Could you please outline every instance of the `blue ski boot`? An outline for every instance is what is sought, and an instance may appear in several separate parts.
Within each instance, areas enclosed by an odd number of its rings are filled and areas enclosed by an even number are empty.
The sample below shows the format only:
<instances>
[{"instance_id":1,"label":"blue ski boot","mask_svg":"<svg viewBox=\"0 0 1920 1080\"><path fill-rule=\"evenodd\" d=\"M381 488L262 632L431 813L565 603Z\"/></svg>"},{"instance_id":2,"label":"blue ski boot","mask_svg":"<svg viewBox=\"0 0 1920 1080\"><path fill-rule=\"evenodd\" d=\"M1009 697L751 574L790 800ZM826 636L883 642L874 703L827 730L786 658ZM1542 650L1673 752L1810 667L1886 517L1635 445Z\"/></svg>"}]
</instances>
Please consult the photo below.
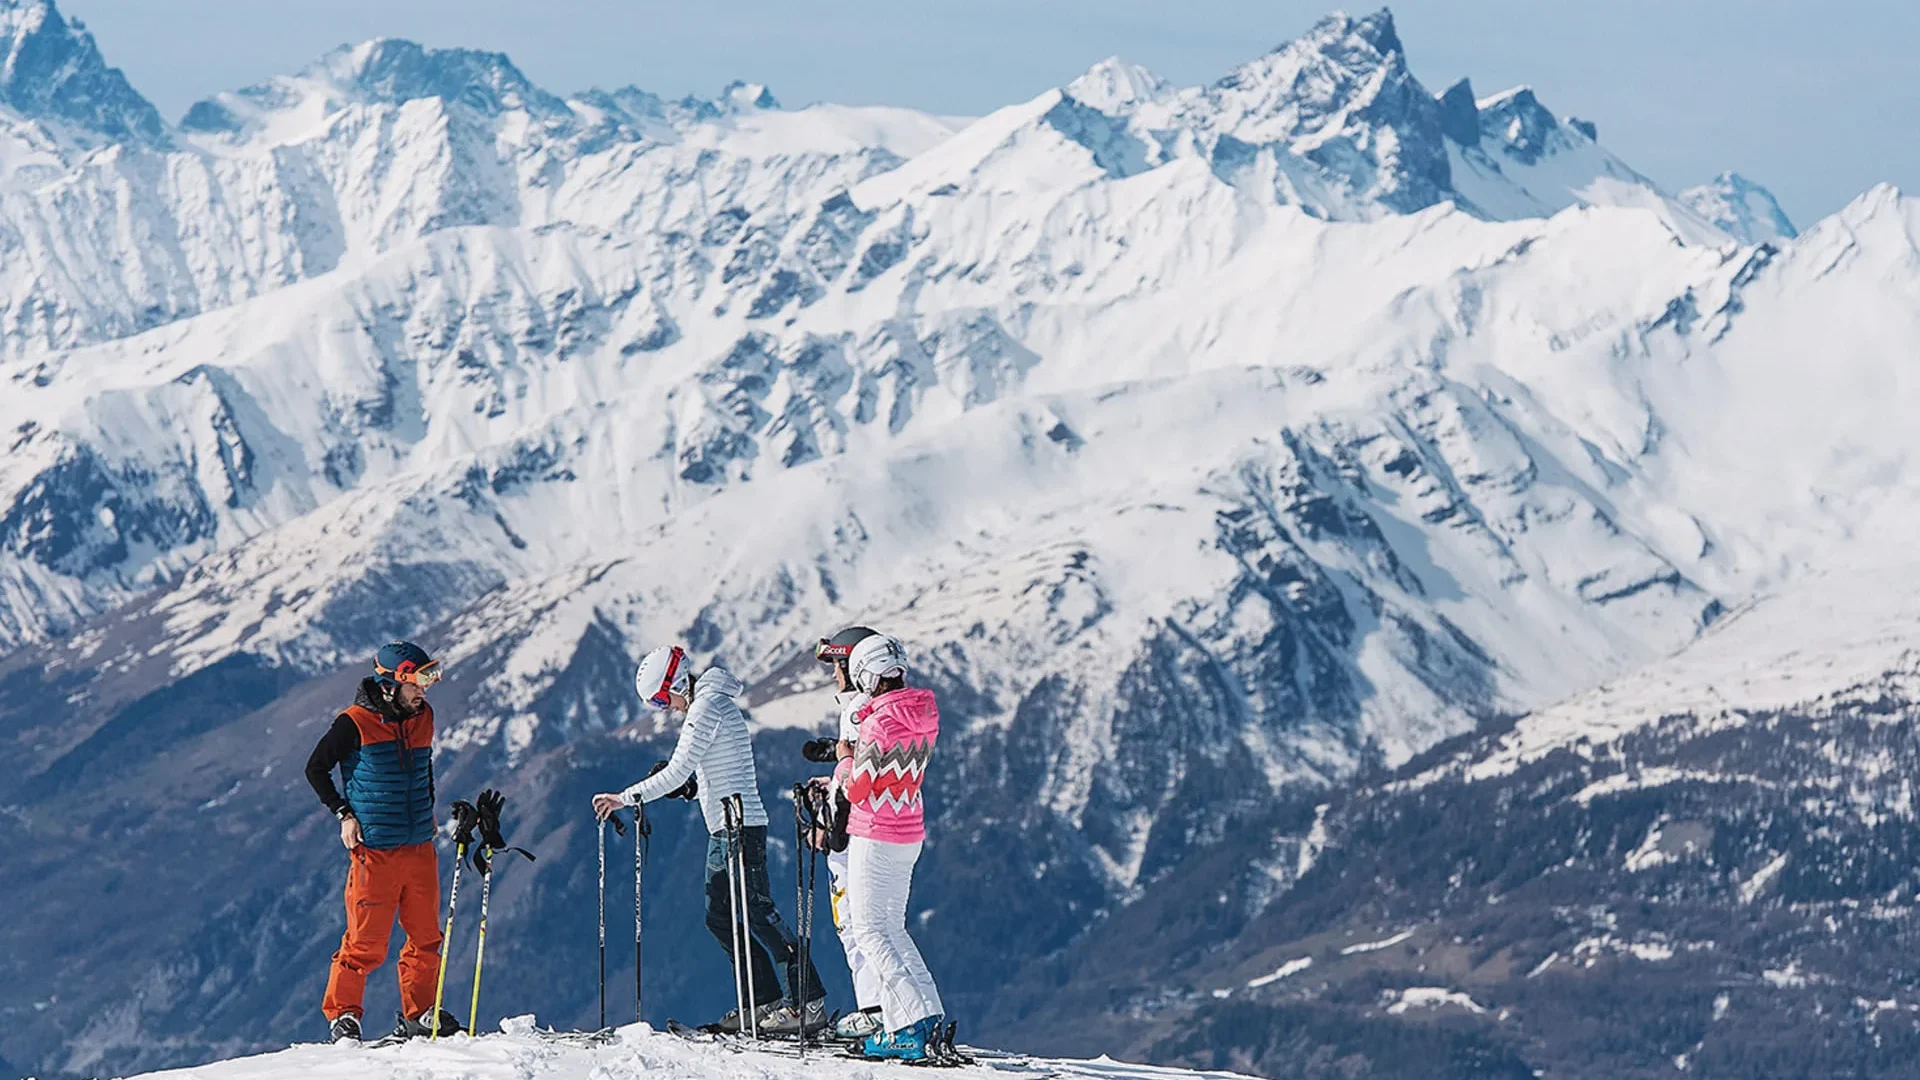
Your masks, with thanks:
<instances>
[{"instance_id":1,"label":"blue ski boot","mask_svg":"<svg viewBox=\"0 0 1920 1080\"><path fill-rule=\"evenodd\" d=\"M917 1062L927 1060L929 1044L940 1027L943 1017L930 1016L896 1031L877 1034L868 1037L862 1047L865 1057Z\"/></svg>"}]
</instances>

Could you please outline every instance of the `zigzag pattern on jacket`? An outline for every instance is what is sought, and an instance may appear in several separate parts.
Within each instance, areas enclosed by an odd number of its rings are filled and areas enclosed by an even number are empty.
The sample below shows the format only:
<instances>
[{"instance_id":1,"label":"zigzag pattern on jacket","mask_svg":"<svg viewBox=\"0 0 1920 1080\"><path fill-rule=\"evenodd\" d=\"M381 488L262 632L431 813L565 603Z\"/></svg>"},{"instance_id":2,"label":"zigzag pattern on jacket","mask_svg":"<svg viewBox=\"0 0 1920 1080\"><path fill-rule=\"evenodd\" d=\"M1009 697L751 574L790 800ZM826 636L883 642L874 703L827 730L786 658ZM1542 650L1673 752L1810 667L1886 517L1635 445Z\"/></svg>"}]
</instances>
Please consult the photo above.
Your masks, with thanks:
<instances>
[{"instance_id":1,"label":"zigzag pattern on jacket","mask_svg":"<svg viewBox=\"0 0 1920 1080\"><path fill-rule=\"evenodd\" d=\"M848 789L849 801L856 806L863 804L876 811L883 809L897 813L918 807L921 801L921 786L934 746L932 739L915 743L901 743L883 750L873 743L863 743L857 750Z\"/></svg>"}]
</instances>

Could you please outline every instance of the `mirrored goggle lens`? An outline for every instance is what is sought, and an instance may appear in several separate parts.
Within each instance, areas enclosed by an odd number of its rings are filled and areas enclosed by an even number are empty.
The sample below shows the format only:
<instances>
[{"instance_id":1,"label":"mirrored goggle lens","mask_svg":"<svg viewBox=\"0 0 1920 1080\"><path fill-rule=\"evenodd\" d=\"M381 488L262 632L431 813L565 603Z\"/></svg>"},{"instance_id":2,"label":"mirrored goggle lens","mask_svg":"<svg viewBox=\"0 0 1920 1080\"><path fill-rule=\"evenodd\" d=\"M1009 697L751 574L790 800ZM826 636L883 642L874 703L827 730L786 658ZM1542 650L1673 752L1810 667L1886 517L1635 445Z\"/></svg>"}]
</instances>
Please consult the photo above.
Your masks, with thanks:
<instances>
[{"instance_id":1,"label":"mirrored goggle lens","mask_svg":"<svg viewBox=\"0 0 1920 1080\"><path fill-rule=\"evenodd\" d=\"M430 687L442 679L442 670L439 661L432 661L427 664L415 670L412 674L411 680L413 684L423 689Z\"/></svg>"}]
</instances>

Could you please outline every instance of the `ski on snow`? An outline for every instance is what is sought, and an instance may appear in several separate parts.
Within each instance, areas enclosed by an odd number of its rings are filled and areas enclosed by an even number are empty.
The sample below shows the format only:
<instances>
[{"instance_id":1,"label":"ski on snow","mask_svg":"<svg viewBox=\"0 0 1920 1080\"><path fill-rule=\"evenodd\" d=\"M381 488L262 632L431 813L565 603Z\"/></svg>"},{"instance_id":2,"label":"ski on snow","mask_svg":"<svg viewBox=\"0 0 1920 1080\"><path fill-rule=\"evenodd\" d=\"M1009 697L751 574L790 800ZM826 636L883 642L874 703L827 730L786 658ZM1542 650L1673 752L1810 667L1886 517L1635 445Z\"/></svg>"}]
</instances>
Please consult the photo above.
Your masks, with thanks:
<instances>
[{"instance_id":1,"label":"ski on snow","mask_svg":"<svg viewBox=\"0 0 1920 1080\"><path fill-rule=\"evenodd\" d=\"M713 1025L693 1026L670 1020L667 1029L670 1034L691 1041L711 1043L739 1052L766 1052L792 1057L801 1056L806 1048L820 1049L831 1055L866 1061L890 1063L919 1068L960 1067L977 1063L971 1053L962 1053L952 1040L957 1024L945 1024L929 1047L927 1058L919 1061L872 1057L865 1054L858 1043L830 1037L810 1040L804 1048L796 1035L766 1036L756 1039ZM1004 1060L1013 1060L1014 1056L989 1055Z\"/></svg>"}]
</instances>

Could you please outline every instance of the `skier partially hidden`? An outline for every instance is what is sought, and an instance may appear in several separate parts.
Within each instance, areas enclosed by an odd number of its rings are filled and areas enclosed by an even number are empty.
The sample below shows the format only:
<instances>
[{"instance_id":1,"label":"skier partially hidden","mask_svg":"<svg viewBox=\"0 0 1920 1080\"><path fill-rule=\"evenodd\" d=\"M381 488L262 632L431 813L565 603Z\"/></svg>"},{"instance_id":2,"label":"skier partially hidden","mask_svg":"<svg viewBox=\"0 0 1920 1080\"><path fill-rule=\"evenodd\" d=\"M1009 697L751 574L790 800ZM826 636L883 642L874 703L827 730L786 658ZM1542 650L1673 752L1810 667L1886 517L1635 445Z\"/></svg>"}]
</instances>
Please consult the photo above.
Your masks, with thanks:
<instances>
[{"instance_id":1,"label":"skier partially hidden","mask_svg":"<svg viewBox=\"0 0 1920 1080\"><path fill-rule=\"evenodd\" d=\"M750 953L758 1031L775 1034L798 1034L803 1023L810 1032L826 1026L825 994L812 961L802 962L796 937L781 919L772 898L766 859L768 819L758 793L754 759L746 720L735 699L744 686L727 670L716 665L694 678L684 651L677 646L650 651L636 672L636 688L642 699L652 706L686 714L677 744L665 767L622 792L595 795L592 802L598 818L605 819L615 811L672 795L692 776L697 778L697 793L709 836L706 855L705 922L732 962L733 956L733 899L729 886L723 801L734 795L740 796L744 822L741 840L747 892L747 922L752 938ZM721 1029L740 1031L741 1019L737 1007L720 1019ZM773 965L776 960L785 967L788 992L783 998Z\"/></svg>"},{"instance_id":2,"label":"skier partially hidden","mask_svg":"<svg viewBox=\"0 0 1920 1080\"><path fill-rule=\"evenodd\" d=\"M883 1031L869 1036L861 1046L869 1057L924 1061L944 1018L944 1009L932 977L905 924L912 873L925 840L922 781L938 736L938 711L932 691L905 686L906 656L899 640L876 633L857 642L846 660L853 688L869 697L852 711L859 728L853 754L837 763L835 781L851 803L845 901L847 932L877 987Z\"/></svg>"},{"instance_id":3,"label":"skier partially hidden","mask_svg":"<svg viewBox=\"0 0 1920 1080\"><path fill-rule=\"evenodd\" d=\"M863 1043L867 1037L884 1032L880 986L847 923L848 851L849 838L846 831L851 809L842 789L824 777L814 781L816 788L825 787L823 816L831 825L812 836L812 845L825 853L830 877L831 914L849 967L857 1008L841 1017L835 1025L835 1036L843 1040ZM819 641L815 658L833 668L839 723L836 738L814 740L807 745L806 756L815 762L836 762L853 758L859 737L857 711L871 699L854 686L848 663L855 646L878 633L866 626L854 626Z\"/></svg>"},{"instance_id":4,"label":"skier partially hidden","mask_svg":"<svg viewBox=\"0 0 1920 1080\"><path fill-rule=\"evenodd\" d=\"M335 1041L360 1040L365 977L385 960L396 914L407 939L397 962L402 1008L395 1036L410 1037L431 1031L441 946L439 876L435 846L434 780L431 757L435 718L424 692L441 678L441 665L416 644L402 641L383 646L375 656L375 674L361 681L354 703L339 714L311 752L305 775L318 797L339 820L340 840L351 858L345 891L346 928L333 961L322 1008ZM438 1024L441 1036L461 1029L455 1018L442 1010ZM342 774L344 796L331 777L336 766Z\"/></svg>"}]
</instances>

